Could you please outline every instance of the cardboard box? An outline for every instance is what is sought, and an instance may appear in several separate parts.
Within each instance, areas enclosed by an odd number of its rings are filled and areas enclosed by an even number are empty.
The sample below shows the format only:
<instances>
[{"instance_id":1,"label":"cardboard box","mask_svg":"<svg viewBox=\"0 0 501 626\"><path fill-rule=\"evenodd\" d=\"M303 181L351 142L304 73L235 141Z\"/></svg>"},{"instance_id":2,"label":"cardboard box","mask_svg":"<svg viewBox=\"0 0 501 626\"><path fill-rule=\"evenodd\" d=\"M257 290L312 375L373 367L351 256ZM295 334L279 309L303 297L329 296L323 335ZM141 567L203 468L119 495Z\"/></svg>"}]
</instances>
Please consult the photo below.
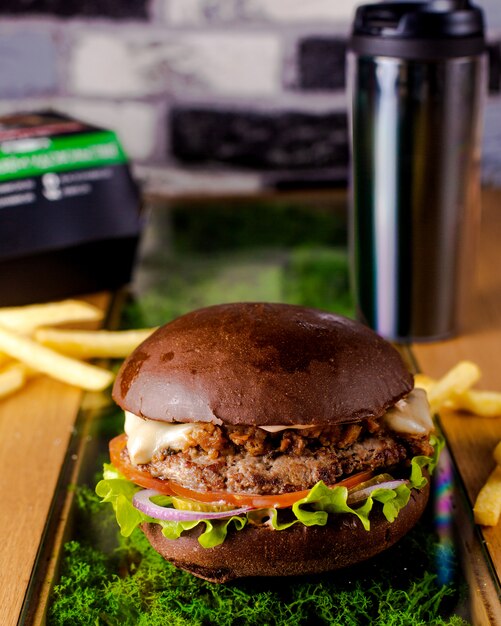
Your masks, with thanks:
<instances>
[{"instance_id":1,"label":"cardboard box","mask_svg":"<svg viewBox=\"0 0 501 626\"><path fill-rule=\"evenodd\" d=\"M95 127L52 112L41 112L0 117L0 306L22 304L117 288L129 281L140 229L139 194L130 174L126 156L115 134L111 131Z\"/></svg>"}]
</instances>

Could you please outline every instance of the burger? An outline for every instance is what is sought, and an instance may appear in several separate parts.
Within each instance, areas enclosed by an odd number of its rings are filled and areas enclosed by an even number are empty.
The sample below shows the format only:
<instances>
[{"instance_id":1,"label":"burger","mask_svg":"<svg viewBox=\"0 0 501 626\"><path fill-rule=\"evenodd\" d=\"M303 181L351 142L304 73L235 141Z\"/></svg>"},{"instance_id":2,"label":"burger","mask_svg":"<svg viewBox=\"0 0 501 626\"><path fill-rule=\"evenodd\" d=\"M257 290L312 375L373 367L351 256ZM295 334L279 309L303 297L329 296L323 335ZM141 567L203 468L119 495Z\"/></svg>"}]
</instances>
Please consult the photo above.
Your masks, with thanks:
<instances>
[{"instance_id":1,"label":"burger","mask_svg":"<svg viewBox=\"0 0 501 626\"><path fill-rule=\"evenodd\" d=\"M112 396L125 413L125 432L110 442L111 463L105 465L104 475L96 489L102 499L112 503L123 535L128 535L139 525L155 550L174 565L207 580L221 583L237 577L311 574L346 567L369 558L393 545L415 525L425 508L429 494L429 474L436 464L438 449L425 391L413 388L413 379L396 348L361 323L331 313L294 305L267 303L234 303L208 307L188 313L159 328L126 359L118 373Z\"/></svg>"}]
</instances>

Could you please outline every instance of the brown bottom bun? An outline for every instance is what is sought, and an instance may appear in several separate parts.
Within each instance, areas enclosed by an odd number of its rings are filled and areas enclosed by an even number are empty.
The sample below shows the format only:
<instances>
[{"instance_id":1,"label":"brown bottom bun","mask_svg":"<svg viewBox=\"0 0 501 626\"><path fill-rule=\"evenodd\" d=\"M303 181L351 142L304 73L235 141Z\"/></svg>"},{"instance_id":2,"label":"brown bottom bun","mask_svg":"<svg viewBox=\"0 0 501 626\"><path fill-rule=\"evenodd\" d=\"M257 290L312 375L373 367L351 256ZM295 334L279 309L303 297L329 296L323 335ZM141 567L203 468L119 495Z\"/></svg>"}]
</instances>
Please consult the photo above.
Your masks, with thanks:
<instances>
[{"instance_id":1,"label":"brown bottom bun","mask_svg":"<svg viewBox=\"0 0 501 626\"><path fill-rule=\"evenodd\" d=\"M371 523L370 531L365 530L358 518L349 514L338 515L325 526L305 526L299 523L284 531L275 531L266 526L247 526L241 531L230 531L224 543L212 548L202 548L197 539L203 529L202 525L184 533L176 541L163 537L160 524L144 523L140 526L154 549L162 556L176 566L210 582L223 583L236 578L255 576L289 576L320 573L350 566L372 557L390 547L406 534L418 521L425 508L429 495L429 484L419 491L413 489L408 505L402 509L394 522L390 524L383 515L380 506L376 503L370 517Z\"/></svg>"}]
</instances>

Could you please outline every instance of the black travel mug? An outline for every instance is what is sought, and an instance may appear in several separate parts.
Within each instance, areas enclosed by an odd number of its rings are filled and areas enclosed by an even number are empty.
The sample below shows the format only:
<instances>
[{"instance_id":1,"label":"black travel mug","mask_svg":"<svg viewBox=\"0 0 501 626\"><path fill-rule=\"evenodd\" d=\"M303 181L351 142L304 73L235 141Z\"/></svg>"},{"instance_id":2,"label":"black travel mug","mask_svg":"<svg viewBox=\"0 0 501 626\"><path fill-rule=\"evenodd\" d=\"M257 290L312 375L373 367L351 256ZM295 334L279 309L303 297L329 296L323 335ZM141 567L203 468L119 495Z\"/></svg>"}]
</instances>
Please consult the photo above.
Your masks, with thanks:
<instances>
[{"instance_id":1,"label":"black travel mug","mask_svg":"<svg viewBox=\"0 0 501 626\"><path fill-rule=\"evenodd\" d=\"M359 317L386 338L397 341L442 339L457 333L464 319L471 294L479 216L481 116L486 82L484 23L481 10L464 1L433 0L429 2L387 2L361 6L356 11L348 52L348 88L350 100L351 181L350 238L353 283Z\"/></svg>"}]
</instances>

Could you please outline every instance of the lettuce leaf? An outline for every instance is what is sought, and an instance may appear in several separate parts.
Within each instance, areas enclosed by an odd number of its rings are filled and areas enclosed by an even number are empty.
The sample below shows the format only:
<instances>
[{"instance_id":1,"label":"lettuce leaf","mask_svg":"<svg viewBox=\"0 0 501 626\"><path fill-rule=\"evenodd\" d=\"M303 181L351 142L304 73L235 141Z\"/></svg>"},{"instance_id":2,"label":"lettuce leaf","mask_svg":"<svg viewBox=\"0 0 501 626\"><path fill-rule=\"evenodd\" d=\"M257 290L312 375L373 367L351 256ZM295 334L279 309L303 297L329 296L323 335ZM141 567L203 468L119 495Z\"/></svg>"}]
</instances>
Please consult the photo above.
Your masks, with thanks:
<instances>
[{"instance_id":1,"label":"lettuce leaf","mask_svg":"<svg viewBox=\"0 0 501 626\"><path fill-rule=\"evenodd\" d=\"M134 507L132 500L135 493L142 489L122 476L112 464L104 464L103 478L96 486L96 494L102 498L102 502L109 502L113 506L121 534L126 537L130 536L136 527L145 522L153 522L161 525L163 534L170 539L177 539L183 531L190 530L200 523L205 524L205 529L199 538L200 544L207 549L223 543L228 531L228 527L233 524L237 530L241 530L247 523L247 519L242 516L234 516L221 520L183 521L179 522L160 520L155 519L145 514ZM172 498L162 495L151 499L157 504L164 506L172 506Z\"/></svg>"},{"instance_id":2,"label":"lettuce leaf","mask_svg":"<svg viewBox=\"0 0 501 626\"><path fill-rule=\"evenodd\" d=\"M427 469L430 474L434 471L444 444L443 438L432 435L430 441L434 449L433 457L417 456L412 459L408 483L400 485L396 489L380 488L373 490L365 501L354 508L348 505L348 488L341 486L329 488L321 480L310 491L306 497L299 500L292 506L293 519L281 520L281 511L273 508L249 511L246 515L233 516L220 520L204 520L175 522L154 519L136 509L132 503L133 495L142 489L122 476L112 464L104 464L103 479L96 485L96 494L102 498L102 502L108 502L112 504L122 536L128 536L143 522L153 522L161 525L164 536L170 539L177 539L183 531L191 529L202 523L206 527L197 539L204 548L214 547L224 542L230 525L240 531L248 524L267 524L278 531L287 529L294 524L301 523L307 526L317 525L322 526L327 523L329 515L344 513L353 514L360 520L366 530L370 530L370 513L376 501L382 505L382 511L388 522L394 522L400 511L408 504L412 488L421 489L428 483L422 469ZM172 498L162 495L152 499L161 506L172 506Z\"/></svg>"}]
</instances>

